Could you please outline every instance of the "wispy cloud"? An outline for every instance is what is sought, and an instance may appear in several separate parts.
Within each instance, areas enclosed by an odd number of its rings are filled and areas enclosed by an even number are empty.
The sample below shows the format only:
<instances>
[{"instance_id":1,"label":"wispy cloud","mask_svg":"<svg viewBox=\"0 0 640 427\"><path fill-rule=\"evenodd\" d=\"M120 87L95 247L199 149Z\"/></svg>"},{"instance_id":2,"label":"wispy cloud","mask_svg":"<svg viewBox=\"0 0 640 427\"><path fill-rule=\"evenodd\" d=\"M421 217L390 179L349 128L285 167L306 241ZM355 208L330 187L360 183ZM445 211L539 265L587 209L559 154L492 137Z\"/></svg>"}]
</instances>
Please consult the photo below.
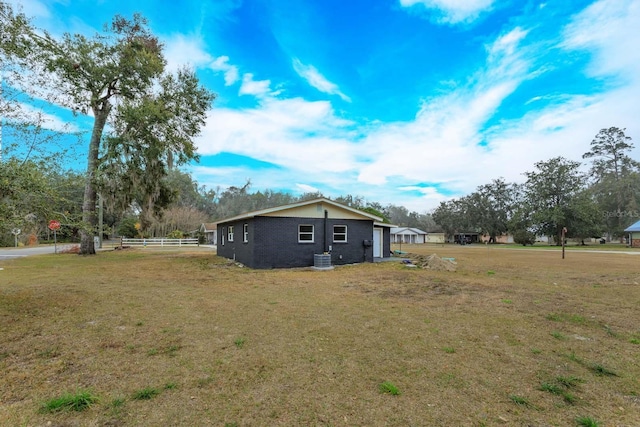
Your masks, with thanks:
<instances>
[{"instance_id":1,"label":"wispy cloud","mask_svg":"<svg viewBox=\"0 0 640 427\"><path fill-rule=\"evenodd\" d=\"M595 76L612 75L622 75L626 78L637 80L640 74L640 32L637 27L640 22L640 2L633 0L602 0L594 3L573 18L570 24L565 29L564 34L565 40L560 46L569 50L585 50L593 53L593 58L588 71Z\"/></svg>"},{"instance_id":2,"label":"wispy cloud","mask_svg":"<svg viewBox=\"0 0 640 427\"><path fill-rule=\"evenodd\" d=\"M266 96L270 94L270 80L262 80L258 81L253 79L253 73L245 73L243 76L242 84L239 90L239 95L252 95L258 97L262 97Z\"/></svg>"},{"instance_id":3,"label":"wispy cloud","mask_svg":"<svg viewBox=\"0 0 640 427\"><path fill-rule=\"evenodd\" d=\"M325 78L314 66L304 64L297 58L293 58L293 66L294 70L312 86L321 92L333 95L337 95L346 102L351 102L351 99L340 90L338 86Z\"/></svg>"},{"instance_id":4,"label":"wispy cloud","mask_svg":"<svg viewBox=\"0 0 640 427\"><path fill-rule=\"evenodd\" d=\"M305 184L299 183L297 183L295 184L296 188L297 188L306 193L314 193L319 191L319 189L313 186Z\"/></svg>"},{"instance_id":5,"label":"wispy cloud","mask_svg":"<svg viewBox=\"0 0 640 427\"><path fill-rule=\"evenodd\" d=\"M229 64L229 56L220 56L213 61L210 65L210 68L215 71L220 71L224 73L225 85L229 86L235 83L239 78L239 73L238 68L234 65Z\"/></svg>"},{"instance_id":6,"label":"wispy cloud","mask_svg":"<svg viewBox=\"0 0 640 427\"><path fill-rule=\"evenodd\" d=\"M464 22L469 22L475 19L483 12L490 10L494 0L400 0L400 5L404 7L412 7L418 5L422 5L427 9L435 12L438 22L453 24Z\"/></svg>"}]
</instances>

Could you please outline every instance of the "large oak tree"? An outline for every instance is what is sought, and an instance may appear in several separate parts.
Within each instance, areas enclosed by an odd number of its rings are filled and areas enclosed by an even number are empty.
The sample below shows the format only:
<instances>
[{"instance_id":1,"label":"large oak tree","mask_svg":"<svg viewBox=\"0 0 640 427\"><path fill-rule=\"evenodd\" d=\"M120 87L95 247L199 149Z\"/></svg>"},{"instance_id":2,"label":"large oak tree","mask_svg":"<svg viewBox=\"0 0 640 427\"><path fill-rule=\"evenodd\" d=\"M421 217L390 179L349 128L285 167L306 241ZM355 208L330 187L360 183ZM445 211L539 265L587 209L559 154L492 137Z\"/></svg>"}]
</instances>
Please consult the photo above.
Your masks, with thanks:
<instances>
[{"instance_id":1,"label":"large oak tree","mask_svg":"<svg viewBox=\"0 0 640 427\"><path fill-rule=\"evenodd\" d=\"M149 29L146 21L141 15L134 15L131 20L118 16L99 34L89 37L78 34L65 34L59 39L45 31L34 28L26 17L16 13L7 5L3 3L0 13L3 29L7 29L1 40L0 53L11 63L13 68L25 71L15 80L20 90L82 114L91 114L94 120L88 147L86 178L82 211L81 254L95 254L94 237L97 224L96 205L99 168L113 151L103 149L105 125L113 119L113 128L121 132L117 136L135 148L135 154L153 162L172 152L185 161L195 157L194 146L183 142L197 135L203 123L205 111L202 106L211 102L214 96L199 86L193 74L186 73L173 79L164 74L166 60L162 53L162 45ZM196 87L189 95L198 98L194 100L179 96L177 102L171 102L171 89L182 90L189 85ZM134 114L139 114L138 133L132 132L130 126L117 124L120 119L132 124ZM184 112L194 105L197 106L188 124L177 123L189 116ZM131 156L126 160L136 162L134 169L141 167L142 159ZM181 143L176 143L174 131L180 132ZM157 165L148 172L162 174Z\"/></svg>"}]
</instances>

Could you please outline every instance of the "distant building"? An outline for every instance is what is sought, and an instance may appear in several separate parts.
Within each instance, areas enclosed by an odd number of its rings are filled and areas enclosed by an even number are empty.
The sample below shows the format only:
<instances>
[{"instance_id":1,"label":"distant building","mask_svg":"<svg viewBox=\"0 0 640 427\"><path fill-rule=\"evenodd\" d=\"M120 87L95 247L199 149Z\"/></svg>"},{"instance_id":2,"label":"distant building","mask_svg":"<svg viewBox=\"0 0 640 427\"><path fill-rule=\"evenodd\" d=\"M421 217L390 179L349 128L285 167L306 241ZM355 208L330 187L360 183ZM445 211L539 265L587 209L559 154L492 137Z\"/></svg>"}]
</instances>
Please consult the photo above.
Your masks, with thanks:
<instances>
[{"instance_id":1,"label":"distant building","mask_svg":"<svg viewBox=\"0 0 640 427\"><path fill-rule=\"evenodd\" d=\"M407 244L441 243L445 243L445 234L441 232L426 232L417 228L405 227L393 227L391 230L391 243L400 244L400 243Z\"/></svg>"},{"instance_id":2,"label":"distant building","mask_svg":"<svg viewBox=\"0 0 640 427\"><path fill-rule=\"evenodd\" d=\"M511 234L502 234L497 236L496 235L495 242L492 243L498 243L507 244L514 243L513 235ZM481 240L483 243L487 243L491 239L491 235L485 234L481 236Z\"/></svg>"},{"instance_id":3,"label":"distant building","mask_svg":"<svg viewBox=\"0 0 640 427\"><path fill-rule=\"evenodd\" d=\"M640 221L638 221L630 226L623 231L628 234L629 242L629 246L633 247L637 247L640 248Z\"/></svg>"},{"instance_id":4,"label":"distant building","mask_svg":"<svg viewBox=\"0 0 640 427\"><path fill-rule=\"evenodd\" d=\"M200 228L200 232L204 235L206 244L215 245L217 238L217 234L216 223L203 223Z\"/></svg>"},{"instance_id":5,"label":"distant building","mask_svg":"<svg viewBox=\"0 0 640 427\"><path fill-rule=\"evenodd\" d=\"M391 243L420 244L426 243L426 239L427 233L421 230L416 228L404 227L393 227L390 232L391 234Z\"/></svg>"}]
</instances>

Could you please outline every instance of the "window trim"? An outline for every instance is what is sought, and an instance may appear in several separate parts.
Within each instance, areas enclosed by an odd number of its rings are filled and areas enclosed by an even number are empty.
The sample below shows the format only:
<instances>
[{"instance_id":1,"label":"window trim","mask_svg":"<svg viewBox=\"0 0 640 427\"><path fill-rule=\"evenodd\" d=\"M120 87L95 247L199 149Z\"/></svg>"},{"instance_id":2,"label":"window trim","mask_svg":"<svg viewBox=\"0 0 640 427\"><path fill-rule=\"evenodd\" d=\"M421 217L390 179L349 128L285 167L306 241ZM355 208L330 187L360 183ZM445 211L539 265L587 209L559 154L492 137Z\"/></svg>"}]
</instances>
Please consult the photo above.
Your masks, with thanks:
<instances>
[{"instance_id":1,"label":"window trim","mask_svg":"<svg viewBox=\"0 0 640 427\"><path fill-rule=\"evenodd\" d=\"M347 225L343 224L335 224L337 225L333 225L332 236L333 243L348 243L348 230ZM336 233L336 227L342 227L344 228L344 232ZM336 240L336 235L342 236L343 235L344 236L344 240Z\"/></svg>"},{"instance_id":2,"label":"window trim","mask_svg":"<svg viewBox=\"0 0 640 427\"><path fill-rule=\"evenodd\" d=\"M315 228L313 224L298 224L298 243L315 243ZM303 234L306 235L310 235L311 239L309 240L302 240L301 237ZM311 227L311 231L304 231L304 232L300 229L303 227Z\"/></svg>"},{"instance_id":3,"label":"window trim","mask_svg":"<svg viewBox=\"0 0 640 427\"><path fill-rule=\"evenodd\" d=\"M234 240L234 227L235 226L231 225L229 227L228 225L227 235L227 239L229 242L233 242Z\"/></svg>"},{"instance_id":4,"label":"window trim","mask_svg":"<svg viewBox=\"0 0 640 427\"><path fill-rule=\"evenodd\" d=\"M248 225L249 224L245 223L243 225L243 241L244 243L248 243Z\"/></svg>"}]
</instances>

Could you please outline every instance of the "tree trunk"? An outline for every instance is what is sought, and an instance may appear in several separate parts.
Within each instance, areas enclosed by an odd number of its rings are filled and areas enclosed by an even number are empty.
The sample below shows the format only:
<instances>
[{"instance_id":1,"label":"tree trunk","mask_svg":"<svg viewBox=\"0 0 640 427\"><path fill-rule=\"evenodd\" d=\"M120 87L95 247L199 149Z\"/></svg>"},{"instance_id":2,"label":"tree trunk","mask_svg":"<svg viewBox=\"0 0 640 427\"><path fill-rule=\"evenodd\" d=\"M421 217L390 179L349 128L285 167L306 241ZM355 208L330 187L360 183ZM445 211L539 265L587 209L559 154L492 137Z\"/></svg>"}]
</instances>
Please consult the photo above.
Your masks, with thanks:
<instances>
[{"instance_id":1,"label":"tree trunk","mask_svg":"<svg viewBox=\"0 0 640 427\"><path fill-rule=\"evenodd\" d=\"M82 220L85 226L80 230L81 240L79 255L91 255L95 254L94 237L98 223L96 212L96 183L95 181L97 169L99 165L99 151L102 134L111 107L108 102L104 102L100 108L93 108L95 118L90 141L89 147L85 187L82 211Z\"/></svg>"}]
</instances>

